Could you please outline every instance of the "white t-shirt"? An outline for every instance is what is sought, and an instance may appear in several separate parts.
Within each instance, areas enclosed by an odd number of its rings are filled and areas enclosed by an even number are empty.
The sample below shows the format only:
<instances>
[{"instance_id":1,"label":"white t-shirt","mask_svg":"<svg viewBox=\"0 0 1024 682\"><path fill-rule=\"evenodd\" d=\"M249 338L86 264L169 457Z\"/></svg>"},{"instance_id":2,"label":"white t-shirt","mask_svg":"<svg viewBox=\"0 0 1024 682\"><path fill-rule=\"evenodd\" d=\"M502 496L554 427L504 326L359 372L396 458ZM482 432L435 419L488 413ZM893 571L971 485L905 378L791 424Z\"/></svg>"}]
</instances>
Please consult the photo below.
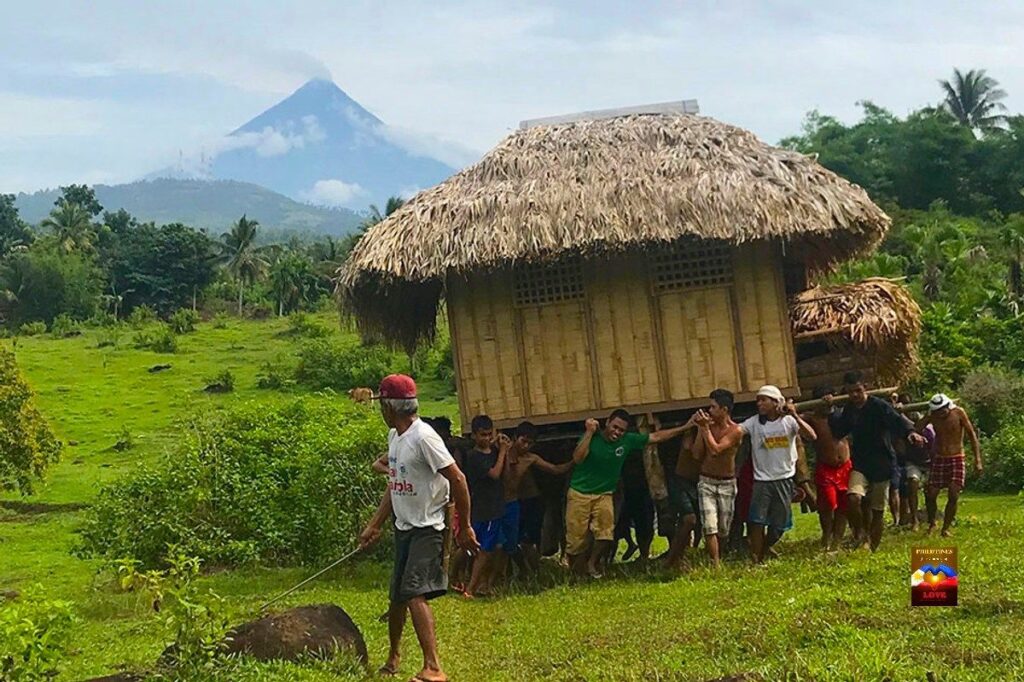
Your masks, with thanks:
<instances>
[{"instance_id":1,"label":"white t-shirt","mask_svg":"<svg viewBox=\"0 0 1024 682\"><path fill-rule=\"evenodd\" d=\"M391 429L388 438L389 486L396 527L401 530L424 527L432 527L437 530L444 529L445 509L449 496L449 482L437 472L455 462L440 437L428 424L417 418L404 433L399 435L395 429Z\"/></svg>"},{"instance_id":2,"label":"white t-shirt","mask_svg":"<svg viewBox=\"0 0 1024 682\"><path fill-rule=\"evenodd\" d=\"M792 415L784 415L778 419L761 424L759 416L752 417L740 424L741 429L750 436L754 477L755 481L772 481L794 477L796 473L796 466L798 455L796 440L799 433L799 424Z\"/></svg>"}]
</instances>

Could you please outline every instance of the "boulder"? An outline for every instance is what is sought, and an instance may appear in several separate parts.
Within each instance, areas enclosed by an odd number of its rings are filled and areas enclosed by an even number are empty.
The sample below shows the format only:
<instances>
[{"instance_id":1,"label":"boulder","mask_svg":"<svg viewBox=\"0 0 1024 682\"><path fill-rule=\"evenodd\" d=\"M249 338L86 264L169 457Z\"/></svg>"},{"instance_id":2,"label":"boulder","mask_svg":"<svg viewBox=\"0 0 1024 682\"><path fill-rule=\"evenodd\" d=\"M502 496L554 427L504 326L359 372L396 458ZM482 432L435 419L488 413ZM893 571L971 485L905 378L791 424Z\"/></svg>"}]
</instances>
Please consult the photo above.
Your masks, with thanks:
<instances>
[{"instance_id":1,"label":"boulder","mask_svg":"<svg viewBox=\"0 0 1024 682\"><path fill-rule=\"evenodd\" d=\"M293 661L306 654L327 658L333 657L338 650L346 650L355 655L364 665L368 664L367 648L362 634L349 615L341 608L331 603L296 607L280 613L269 615L234 628L228 633L225 649L226 653L247 655L259 660L281 659Z\"/></svg>"}]
</instances>

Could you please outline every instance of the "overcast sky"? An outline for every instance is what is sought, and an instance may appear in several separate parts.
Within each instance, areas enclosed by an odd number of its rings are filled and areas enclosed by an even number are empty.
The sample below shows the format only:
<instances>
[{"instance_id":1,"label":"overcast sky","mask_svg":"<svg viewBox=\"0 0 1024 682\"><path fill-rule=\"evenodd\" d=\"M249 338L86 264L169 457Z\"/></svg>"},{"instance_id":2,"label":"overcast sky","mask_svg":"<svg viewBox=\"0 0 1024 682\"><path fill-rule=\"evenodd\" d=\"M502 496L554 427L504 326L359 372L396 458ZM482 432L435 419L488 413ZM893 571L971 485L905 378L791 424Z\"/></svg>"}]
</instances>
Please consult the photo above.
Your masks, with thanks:
<instances>
[{"instance_id":1,"label":"overcast sky","mask_svg":"<svg viewBox=\"0 0 1024 682\"><path fill-rule=\"evenodd\" d=\"M597 108L696 98L704 114L748 128L771 143L798 130L804 114L813 107L851 121L857 117L856 101L867 98L900 114L940 99L937 79L949 76L954 68L986 68L1010 94L1007 103L1012 111L1024 110L1024 3L919 1L605 2L553 2L293 0L289 2L149 2L100 0L59 2L9 2L0 25L0 192L25 191L72 182L128 182L226 134L315 76L331 76L341 88L388 124L449 139L483 153L524 119Z\"/></svg>"}]
</instances>

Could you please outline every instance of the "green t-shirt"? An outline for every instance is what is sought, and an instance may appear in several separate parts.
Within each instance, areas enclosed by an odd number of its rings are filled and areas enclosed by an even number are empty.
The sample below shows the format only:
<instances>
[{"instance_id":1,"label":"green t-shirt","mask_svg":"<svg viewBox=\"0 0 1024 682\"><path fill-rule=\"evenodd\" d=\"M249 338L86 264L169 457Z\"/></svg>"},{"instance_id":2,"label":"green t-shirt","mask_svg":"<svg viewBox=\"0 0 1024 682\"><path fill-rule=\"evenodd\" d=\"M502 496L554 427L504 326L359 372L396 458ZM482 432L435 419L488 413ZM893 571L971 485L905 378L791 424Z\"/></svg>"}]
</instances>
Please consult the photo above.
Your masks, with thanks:
<instances>
[{"instance_id":1,"label":"green t-shirt","mask_svg":"<svg viewBox=\"0 0 1024 682\"><path fill-rule=\"evenodd\" d=\"M617 442L608 442L600 431L592 436L587 458L574 467L570 485L573 490L586 494L599 494L615 492L623 465L629 453L644 448L650 437L646 434L627 432Z\"/></svg>"}]
</instances>

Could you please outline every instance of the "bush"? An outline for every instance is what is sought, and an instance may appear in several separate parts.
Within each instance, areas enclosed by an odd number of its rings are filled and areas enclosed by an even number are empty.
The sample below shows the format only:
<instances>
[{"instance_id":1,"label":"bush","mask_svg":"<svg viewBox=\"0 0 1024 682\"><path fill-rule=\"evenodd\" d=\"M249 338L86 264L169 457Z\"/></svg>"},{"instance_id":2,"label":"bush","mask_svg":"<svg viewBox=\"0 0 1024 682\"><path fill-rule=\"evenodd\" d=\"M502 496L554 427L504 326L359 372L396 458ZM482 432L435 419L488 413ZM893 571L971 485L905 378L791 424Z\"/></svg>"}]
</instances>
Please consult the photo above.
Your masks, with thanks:
<instances>
[{"instance_id":1,"label":"bush","mask_svg":"<svg viewBox=\"0 0 1024 682\"><path fill-rule=\"evenodd\" d=\"M51 334L57 338L65 338L77 335L81 333L81 328L79 324L66 314L61 314L54 319L51 325Z\"/></svg>"},{"instance_id":2,"label":"bush","mask_svg":"<svg viewBox=\"0 0 1024 682\"><path fill-rule=\"evenodd\" d=\"M207 386L206 390L209 392L226 393L233 391L235 386L235 378L230 369L224 369L213 378L207 380Z\"/></svg>"},{"instance_id":3,"label":"bush","mask_svg":"<svg viewBox=\"0 0 1024 682\"><path fill-rule=\"evenodd\" d=\"M995 435L983 441L982 450L985 468L977 483L977 488L984 491L1003 492L1019 492L1024 490L1024 416L1018 415L1016 419L1002 427Z\"/></svg>"},{"instance_id":4,"label":"bush","mask_svg":"<svg viewBox=\"0 0 1024 682\"><path fill-rule=\"evenodd\" d=\"M30 494L33 489L33 480L42 478L49 466L59 460L63 447L53 433L42 415L35 406L32 392L19 371L14 354L0 347L0 490L18 490L23 494Z\"/></svg>"},{"instance_id":5,"label":"bush","mask_svg":"<svg viewBox=\"0 0 1024 682\"><path fill-rule=\"evenodd\" d=\"M106 312L98 313L88 320L87 324L91 327L102 329L118 326L121 324L120 320L111 313Z\"/></svg>"},{"instance_id":6,"label":"bush","mask_svg":"<svg viewBox=\"0 0 1024 682\"><path fill-rule=\"evenodd\" d=\"M136 349L147 349L161 353L175 353L177 350L177 338L168 325L162 325L157 328L149 331L138 331L133 337L133 344Z\"/></svg>"},{"instance_id":7,"label":"bush","mask_svg":"<svg viewBox=\"0 0 1024 682\"><path fill-rule=\"evenodd\" d=\"M59 663L65 652L74 618L69 602L45 599L41 593L41 588L37 586L32 593L20 600L3 602L0 606L0 680L11 682L46 680L56 677L59 672Z\"/></svg>"},{"instance_id":8,"label":"bush","mask_svg":"<svg viewBox=\"0 0 1024 682\"><path fill-rule=\"evenodd\" d=\"M266 301L261 300L253 303L248 306L248 314L251 319L262 320L267 319L274 315L275 311L273 305Z\"/></svg>"},{"instance_id":9,"label":"bush","mask_svg":"<svg viewBox=\"0 0 1024 682\"><path fill-rule=\"evenodd\" d=\"M170 317L168 322L171 329L175 334L183 334L195 331L195 326L199 321L200 318L197 312L187 308L181 308L174 312Z\"/></svg>"},{"instance_id":10,"label":"bush","mask_svg":"<svg viewBox=\"0 0 1024 682\"><path fill-rule=\"evenodd\" d=\"M330 330L305 313L297 312L288 317L289 328L288 333L297 336L312 338L321 338L330 335Z\"/></svg>"},{"instance_id":11,"label":"bush","mask_svg":"<svg viewBox=\"0 0 1024 682\"><path fill-rule=\"evenodd\" d=\"M298 351L299 361L295 374L296 381L315 389L329 389L344 391L354 387L376 386L383 377L392 373L406 370L408 363L405 358L381 346L363 346L347 344L337 340L325 339L316 339L305 342Z\"/></svg>"},{"instance_id":12,"label":"bush","mask_svg":"<svg viewBox=\"0 0 1024 682\"><path fill-rule=\"evenodd\" d=\"M214 329L226 329L228 325L228 321L229 317L226 313L222 312L217 312L214 316L212 320L212 325Z\"/></svg>"},{"instance_id":13,"label":"bush","mask_svg":"<svg viewBox=\"0 0 1024 682\"><path fill-rule=\"evenodd\" d=\"M987 435L993 435L1007 422L1024 412L1024 377L1011 371L996 367L982 367L968 373L960 388L960 395L974 423L980 432Z\"/></svg>"},{"instance_id":14,"label":"bush","mask_svg":"<svg viewBox=\"0 0 1024 682\"><path fill-rule=\"evenodd\" d=\"M307 397L279 406L250 403L214 415L200 414L185 425L183 440L177 451L158 466L143 468L102 489L82 528L79 553L114 560L131 557L147 568L167 566L170 544L210 565L235 565L257 560L274 564L314 564L351 550L361 529L379 502L381 482L369 465L386 446L385 430L378 416L347 403Z\"/></svg>"},{"instance_id":15,"label":"bush","mask_svg":"<svg viewBox=\"0 0 1024 682\"><path fill-rule=\"evenodd\" d=\"M141 305L134 308L129 315L129 323L136 328L140 328L157 320L157 315L153 309L146 305Z\"/></svg>"},{"instance_id":16,"label":"bush","mask_svg":"<svg viewBox=\"0 0 1024 682\"><path fill-rule=\"evenodd\" d=\"M21 325L19 329L19 334L23 336L36 336L45 333L47 330L46 322L38 321L30 322Z\"/></svg>"},{"instance_id":17,"label":"bush","mask_svg":"<svg viewBox=\"0 0 1024 682\"><path fill-rule=\"evenodd\" d=\"M117 325L101 328L97 334L97 348L113 347L117 348L125 330L123 324L119 323Z\"/></svg>"},{"instance_id":18,"label":"bush","mask_svg":"<svg viewBox=\"0 0 1024 682\"><path fill-rule=\"evenodd\" d=\"M275 362L266 361L262 364L260 369L257 374L257 387L261 389L279 390L293 385L295 382L293 378L294 373L294 369L284 365L279 356Z\"/></svg>"}]
</instances>

